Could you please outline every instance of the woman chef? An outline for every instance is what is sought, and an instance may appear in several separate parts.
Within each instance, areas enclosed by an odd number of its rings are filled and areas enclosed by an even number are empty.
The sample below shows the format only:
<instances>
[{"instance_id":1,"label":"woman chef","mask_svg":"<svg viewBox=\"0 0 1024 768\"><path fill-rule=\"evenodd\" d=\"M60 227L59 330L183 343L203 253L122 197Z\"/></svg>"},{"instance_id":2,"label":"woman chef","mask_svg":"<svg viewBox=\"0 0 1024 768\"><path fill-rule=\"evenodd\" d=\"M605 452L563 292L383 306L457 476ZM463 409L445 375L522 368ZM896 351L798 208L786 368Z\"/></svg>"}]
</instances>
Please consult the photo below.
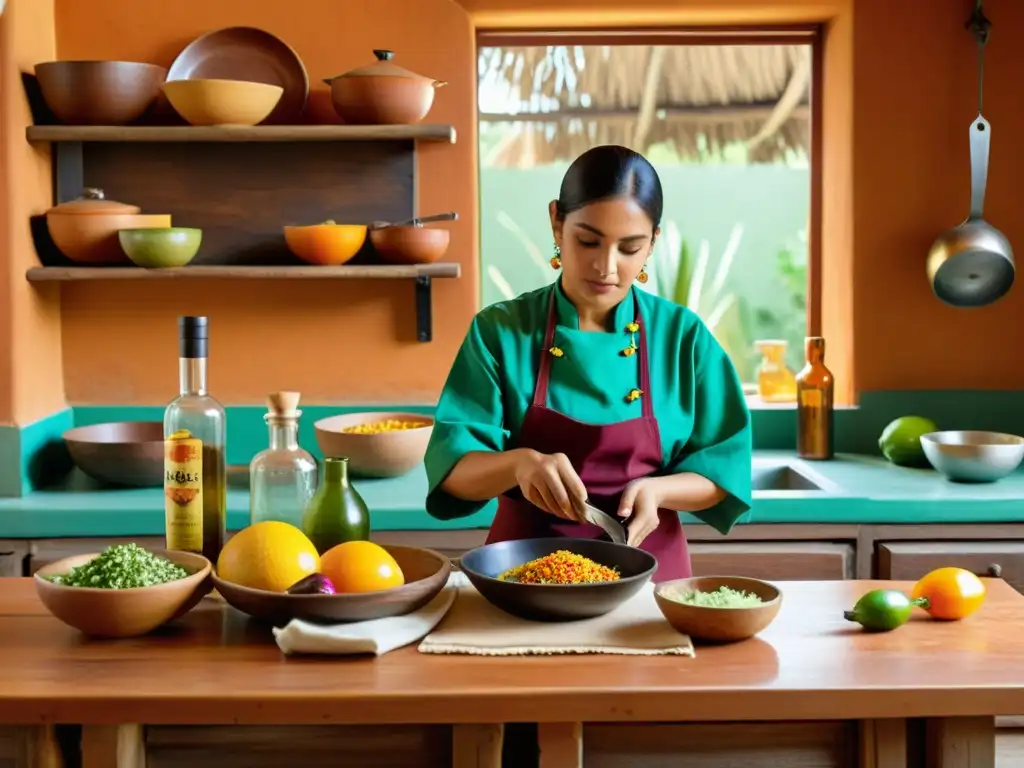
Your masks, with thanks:
<instances>
[{"instance_id":1,"label":"woman chef","mask_svg":"<svg viewBox=\"0 0 1024 768\"><path fill-rule=\"evenodd\" d=\"M599 146L581 155L567 170L557 199L548 206L556 246L550 265L562 272L553 284L483 309L474 318L441 394L425 462L429 481L427 511L437 519L452 519L472 514L496 496L501 499L487 542L555 536L599 538L603 529L582 520L584 500L627 522L628 542L657 556L656 582L691 576L690 558L677 511L690 512L724 534L750 506L752 445L749 413L734 366L699 317L687 308L634 287L648 279L645 267L659 233L663 204L661 183L653 166L641 155L620 146Z\"/></svg>"}]
</instances>

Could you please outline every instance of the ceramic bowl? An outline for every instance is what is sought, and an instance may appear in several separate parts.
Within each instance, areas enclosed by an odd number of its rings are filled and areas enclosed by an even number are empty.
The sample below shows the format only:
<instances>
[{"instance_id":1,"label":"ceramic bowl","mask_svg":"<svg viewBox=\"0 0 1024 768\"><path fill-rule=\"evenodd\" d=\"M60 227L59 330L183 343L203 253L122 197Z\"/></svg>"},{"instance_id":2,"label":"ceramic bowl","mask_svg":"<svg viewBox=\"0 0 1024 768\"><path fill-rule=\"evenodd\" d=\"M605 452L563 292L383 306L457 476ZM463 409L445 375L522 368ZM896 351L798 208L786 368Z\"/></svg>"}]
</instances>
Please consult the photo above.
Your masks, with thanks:
<instances>
[{"instance_id":1,"label":"ceramic bowl","mask_svg":"<svg viewBox=\"0 0 1024 768\"><path fill-rule=\"evenodd\" d=\"M460 567L483 598L499 609L519 618L537 621L573 621L601 616L616 608L639 592L651 579L657 567L656 557L638 548L596 539L554 538L540 538L498 542L471 550L460 558ZM618 580L598 583L562 585L550 584L528 584L498 580L498 576L507 570L562 549L584 556L602 565L617 568L622 576Z\"/></svg>"},{"instance_id":2,"label":"ceramic bowl","mask_svg":"<svg viewBox=\"0 0 1024 768\"><path fill-rule=\"evenodd\" d=\"M167 73L164 67L146 63L119 61L54 61L36 64L35 72L43 99L60 122L72 125L125 125L136 121L157 98Z\"/></svg>"},{"instance_id":3,"label":"ceramic bowl","mask_svg":"<svg viewBox=\"0 0 1024 768\"><path fill-rule=\"evenodd\" d=\"M174 227L164 228L142 228L121 230L118 234L120 245L130 260L138 266L149 269L180 267L187 265L196 255L202 240L202 230L196 228Z\"/></svg>"},{"instance_id":4,"label":"ceramic bowl","mask_svg":"<svg viewBox=\"0 0 1024 768\"><path fill-rule=\"evenodd\" d=\"M778 614L782 603L782 592L774 585L754 578L731 576L702 576L659 583L655 591L655 599L664 617L677 631L689 635L693 640L715 643L726 643L744 640L753 637L768 627ZM748 608L719 608L691 605L681 602L681 596L689 591L712 592L723 586L734 590L753 593L762 599L762 604Z\"/></svg>"},{"instance_id":5,"label":"ceramic bowl","mask_svg":"<svg viewBox=\"0 0 1024 768\"><path fill-rule=\"evenodd\" d=\"M213 79L171 80L163 84L163 90L168 100L177 113L193 126L255 126L268 117L283 95L283 87L263 83L235 80Z\"/></svg>"},{"instance_id":6,"label":"ceramic bowl","mask_svg":"<svg viewBox=\"0 0 1024 768\"><path fill-rule=\"evenodd\" d=\"M104 483L138 487L162 487L164 474L164 451L163 426L161 422L113 422L73 428L63 433L63 440L76 466L94 479Z\"/></svg>"},{"instance_id":7,"label":"ceramic bowl","mask_svg":"<svg viewBox=\"0 0 1024 768\"><path fill-rule=\"evenodd\" d=\"M404 615L420 609L432 600L446 585L451 571L451 564L448 558L432 550L398 545L382 545L392 556L401 568L406 580L404 585L390 589L361 593L326 595L320 594L296 595L249 588L222 580L214 573L212 577L214 586L224 601L238 610L258 620L282 626L295 619L319 623L347 623Z\"/></svg>"},{"instance_id":8,"label":"ceramic bowl","mask_svg":"<svg viewBox=\"0 0 1024 768\"><path fill-rule=\"evenodd\" d=\"M1024 438L1011 434L983 431L941 431L922 435L920 439L925 456L931 465L950 480L962 482L994 482L1014 472L1024 458Z\"/></svg>"},{"instance_id":9,"label":"ceramic bowl","mask_svg":"<svg viewBox=\"0 0 1024 768\"><path fill-rule=\"evenodd\" d=\"M395 412L361 412L330 417L317 421L314 425L317 442L324 457L348 457L350 471L355 475L369 477L396 477L406 474L423 461L432 431L434 421L431 417L420 414ZM418 423L419 427L369 434L350 433L344 430L363 425L368 425L387 420L396 420Z\"/></svg>"},{"instance_id":10,"label":"ceramic bowl","mask_svg":"<svg viewBox=\"0 0 1024 768\"><path fill-rule=\"evenodd\" d=\"M176 551L150 550L153 554L164 557L188 570L190 575L182 579L154 586L119 590L64 586L53 583L44 577L63 574L97 557L99 553L79 555L60 560L43 567L34 574L36 592L47 610L58 620L90 636L110 638L132 637L146 634L184 615L194 607L208 591L211 566L208 560L200 555Z\"/></svg>"},{"instance_id":11,"label":"ceramic bowl","mask_svg":"<svg viewBox=\"0 0 1024 768\"><path fill-rule=\"evenodd\" d=\"M432 264L441 258L447 251L450 241L450 230L420 226L391 226L370 231L370 240L375 249L385 261L403 264Z\"/></svg>"},{"instance_id":12,"label":"ceramic bowl","mask_svg":"<svg viewBox=\"0 0 1024 768\"><path fill-rule=\"evenodd\" d=\"M349 225L326 222L321 224L306 226L284 226L284 235L287 246L296 257L312 265L325 266L339 266L345 264L357 254L366 240L367 225Z\"/></svg>"}]
</instances>

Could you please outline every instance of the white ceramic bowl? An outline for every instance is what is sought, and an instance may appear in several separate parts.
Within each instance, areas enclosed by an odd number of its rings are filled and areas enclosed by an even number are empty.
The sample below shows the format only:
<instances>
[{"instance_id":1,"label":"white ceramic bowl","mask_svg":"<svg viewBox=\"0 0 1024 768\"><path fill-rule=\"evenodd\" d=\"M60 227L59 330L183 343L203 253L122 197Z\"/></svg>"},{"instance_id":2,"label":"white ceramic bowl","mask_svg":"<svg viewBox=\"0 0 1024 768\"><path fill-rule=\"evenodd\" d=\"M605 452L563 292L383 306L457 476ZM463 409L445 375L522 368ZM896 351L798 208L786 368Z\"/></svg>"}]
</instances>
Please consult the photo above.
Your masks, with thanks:
<instances>
[{"instance_id":1,"label":"white ceramic bowl","mask_svg":"<svg viewBox=\"0 0 1024 768\"><path fill-rule=\"evenodd\" d=\"M941 431L922 435L920 439L925 456L936 470L951 480L963 482L994 482L1014 472L1024 458L1024 438L1011 434L983 431Z\"/></svg>"}]
</instances>

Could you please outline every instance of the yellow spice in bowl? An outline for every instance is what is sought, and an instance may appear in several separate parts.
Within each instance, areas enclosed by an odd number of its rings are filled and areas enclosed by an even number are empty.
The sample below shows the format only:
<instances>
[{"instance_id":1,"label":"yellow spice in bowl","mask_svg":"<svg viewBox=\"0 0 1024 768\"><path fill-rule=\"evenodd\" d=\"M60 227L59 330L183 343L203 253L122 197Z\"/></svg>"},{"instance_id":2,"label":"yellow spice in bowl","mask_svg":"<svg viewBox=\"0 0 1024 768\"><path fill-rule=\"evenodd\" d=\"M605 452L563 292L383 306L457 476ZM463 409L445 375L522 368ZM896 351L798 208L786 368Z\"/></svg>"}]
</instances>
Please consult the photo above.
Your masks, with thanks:
<instances>
[{"instance_id":1,"label":"yellow spice in bowl","mask_svg":"<svg viewBox=\"0 0 1024 768\"><path fill-rule=\"evenodd\" d=\"M346 427L342 429L342 433L351 434L370 435L421 428L429 426L429 422L414 420L387 419L373 422Z\"/></svg>"}]
</instances>

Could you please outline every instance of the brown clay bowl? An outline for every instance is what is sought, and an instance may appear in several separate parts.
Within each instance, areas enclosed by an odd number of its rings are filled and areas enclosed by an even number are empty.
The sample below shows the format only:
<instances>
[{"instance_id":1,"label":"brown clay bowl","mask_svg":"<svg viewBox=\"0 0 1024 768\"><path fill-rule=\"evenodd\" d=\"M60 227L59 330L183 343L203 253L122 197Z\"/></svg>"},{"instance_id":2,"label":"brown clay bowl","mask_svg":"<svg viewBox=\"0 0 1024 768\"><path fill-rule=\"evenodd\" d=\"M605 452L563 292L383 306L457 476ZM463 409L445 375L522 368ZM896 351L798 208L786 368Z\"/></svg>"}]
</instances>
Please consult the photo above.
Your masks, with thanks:
<instances>
[{"instance_id":1,"label":"brown clay bowl","mask_svg":"<svg viewBox=\"0 0 1024 768\"><path fill-rule=\"evenodd\" d=\"M47 225L51 238L58 249L72 261L82 264L132 264L121 245L119 234L120 230L171 227L171 214L111 213L83 214L51 213L46 216Z\"/></svg>"},{"instance_id":2,"label":"brown clay bowl","mask_svg":"<svg viewBox=\"0 0 1024 768\"><path fill-rule=\"evenodd\" d=\"M404 264L431 264L440 259L448 250L450 239L450 233L448 229L411 226L392 226L384 228L370 230L369 236L373 247L385 261Z\"/></svg>"},{"instance_id":3,"label":"brown clay bowl","mask_svg":"<svg viewBox=\"0 0 1024 768\"><path fill-rule=\"evenodd\" d=\"M60 560L43 567L33 575L36 591L42 603L55 618L87 635L108 638L123 638L144 635L188 613L209 590L210 564L206 558L191 553L153 549L152 553L174 562L191 572L186 578L154 586L128 589L110 589L64 586L53 583L44 577L63 574L97 557L99 553L78 555Z\"/></svg>"},{"instance_id":4,"label":"brown clay bowl","mask_svg":"<svg viewBox=\"0 0 1024 768\"><path fill-rule=\"evenodd\" d=\"M420 609L428 603L445 587L452 568L449 559L432 550L398 545L382 545L394 558L405 575L406 583L402 586L384 590L355 594L313 595L294 595L249 588L225 581L212 574L213 583L217 591L229 605L257 620L282 626L295 619L318 623L348 623L404 615Z\"/></svg>"},{"instance_id":5,"label":"brown clay bowl","mask_svg":"<svg viewBox=\"0 0 1024 768\"><path fill-rule=\"evenodd\" d=\"M74 462L82 471L100 482L137 487L162 487L164 471L164 452L163 425L159 422L114 422L73 428L64 432L63 439Z\"/></svg>"},{"instance_id":6,"label":"brown clay bowl","mask_svg":"<svg viewBox=\"0 0 1024 768\"><path fill-rule=\"evenodd\" d=\"M166 68L148 63L117 61L52 61L35 65L35 71L43 99L54 114L62 123L74 125L124 125L136 121L157 98L167 73Z\"/></svg>"},{"instance_id":7,"label":"brown clay bowl","mask_svg":"<svg viewBox=\"0 0 1024 768\"><path fill-rule=\"evenodd\" d=\"M282 98L283 87L259 82L223 79L170 80L163 84L163 91L171 105L180 116L193 126L255 126L267 118Z\"/></svg>"},{"instance_id":8,"label":"brown clay bowl","mask_svg":"<svg viewBox=\"0 0 1024 768\"><path fill-rule=\"evenodd\" d=\"M704 576L670 581L659 584L655 591L656 602L667 621L679 632L689 635L693 640L714 643L727 643L749 639L764 630L777 616L782 604L782 593L779 588L767 582L748 577L724 576ZM761 605L748 608L717 608L691 605L681 602L678 597L690 590L708 592L723 587L755 594L764 601Z\"/></svg>"},{"instance_id":9,"label":"brown clay bowl","mask_svg":"<svg viewBox=\"0 0 1024 768\"><path fill-rule=\"evenodd\" d=\"M329 417L315 422L314 427L319 448L325 457L348 457L350 470L353 474L366 477L396 477L406 474L423 461L434 423L433 418L422 414L393 412L362 412ZM420 427L369 434L358 434L344 431L349 428L391 419L419 423Z\"/></svg>"}]
</instances>

